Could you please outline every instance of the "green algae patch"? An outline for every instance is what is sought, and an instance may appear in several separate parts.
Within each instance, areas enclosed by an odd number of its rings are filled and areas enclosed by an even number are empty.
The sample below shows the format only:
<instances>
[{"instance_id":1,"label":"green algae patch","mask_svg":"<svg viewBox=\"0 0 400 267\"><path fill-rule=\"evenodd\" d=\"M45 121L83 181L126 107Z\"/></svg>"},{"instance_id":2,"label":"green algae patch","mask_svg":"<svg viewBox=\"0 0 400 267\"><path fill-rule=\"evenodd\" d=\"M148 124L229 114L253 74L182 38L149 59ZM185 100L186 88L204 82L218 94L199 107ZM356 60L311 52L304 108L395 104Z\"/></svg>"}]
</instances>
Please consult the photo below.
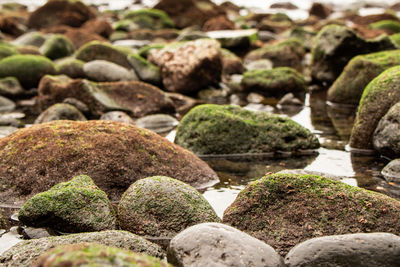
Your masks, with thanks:
<instances>
[{"instance_id":1,"label":"green algae patch","mask_svg":"<svg viewBox=\"0 0 400 267\"><path fill-rule=\"evenodd\" d=\"M86 76L83 70L83 67L85 63L86 62L70 57L57 61L55 64L56 71L57 75L66 75L70 77L71 78L82 78L86 77Z\"/></svg>"},{"instance_id":2,"label":"green algae patch","mask_svg":"<svg viewBox=\"0 0 400 267\"><path fill-rule=\"evenodd\" d=\"M193 109L183 118L178 126L176 134L175 143L196 153L201 155L214 154L232 154L255 153L264 153L282 151L291 152L295 153L300 150L315 149L319 147L319 142L316 136L300 125L290 119L267 113L249 111L239 107L226 105L221 106L217 105L201 105Z\"/></svg>"},{"instance_id":3,"label":"green algae patch","mask_svg":"<svg viewBox=\"0 0 400 267\"><path fill-rule=\"evenodd\" d=\"M133 68L140 79L140 80L153 84L161 84L161 74L159 68L142 57L138 54L130 54L127 58L129 62Z\"/></svg>"},{"instance_id":4,"label":"green algae patch","mask_svg":"<svg viewBox=\"0 0 400 267\"><path fill-rule=\"evenodd\" d=\"M400 231L398 226L400 222L400 202L387 196L352 186L320 176L288 174L282 173L269 175L248 184L245 189L241 191L235 201L224 211L223 222L248 233L274 247L281 255L285 255L292 247L308 239L328 235L335 235L365 232L386 232L399 235Z\"/></svg>"},{"instance_id":5,"label":"green algae patch","mask_svg":"<svg viewBox=\"0 0 400 267\"><path fill-rule=\"evenodd\" d=\"M2 59L10 56L19 54L16 47L13 46L7 43L0 43L0 60Z\"/></svg>"},{"instance_id":6,"label":"green algae patch","mask_svg":"<svg viewBox=\"0 0 400 267\"><path fill-rule=\"evenodd\" d=\"M400 24L398 21L392 20L383 20L376 22L369 25L370 28L374 29L387 30L393 33L399 33L400 31Z\"/></svg>"},{"instance_id":7,"label":"green algae patch","mask_svg":"<svg viewBox=\"0 0 400 267\"><path fill-rule=\"evenodd\" d=\"M174 24L168 15L164 11L156 9L142 9L138 10L131 10L126 12L123 16L123 20L129 20L134 23L140 28L146 28L154 30L169 28L174 28Z\"/></svg>"},{"instance_id":8,"label":"green algae patch","mask_svg":"<svg viewBox=\"0 0 400 267\"><path fill-rule=\"evenodd\" d=\"M53 60L69 56L73 53L75 49L73 44L69 39L64 36L60 34L54 34L44 42L40 49L41 53L45 56Z\"/></svg>"}]
</instances>

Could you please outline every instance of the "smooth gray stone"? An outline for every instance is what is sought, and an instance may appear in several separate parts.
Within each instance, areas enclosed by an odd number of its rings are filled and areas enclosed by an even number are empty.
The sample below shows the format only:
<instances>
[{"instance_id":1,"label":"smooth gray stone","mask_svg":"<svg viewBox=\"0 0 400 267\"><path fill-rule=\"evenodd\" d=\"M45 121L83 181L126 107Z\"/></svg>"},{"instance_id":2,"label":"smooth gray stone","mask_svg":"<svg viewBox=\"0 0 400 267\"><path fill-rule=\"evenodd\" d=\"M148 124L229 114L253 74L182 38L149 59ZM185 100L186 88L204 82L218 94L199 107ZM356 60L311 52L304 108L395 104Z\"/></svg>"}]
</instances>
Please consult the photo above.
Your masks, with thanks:
<instances>
[{"instance_id":1,"label":"smooth gray stone","mask_svg":"<svg viewBox=\"0 0 400 267\"><path fill-rule=\"evenodd\" d=\"M179 122L173 117L169 115L163 114L153 114L155 115L150 115L143 117L139 119L135 122L137 126L151 130L157 133L162 133L170 131L177 126Z\"/></svg>"},{"instance_id":2,"label":"smooth gray stone","mask_svg":"<svg viewBox=\"0 0 400 267\"><path fill-rule=\"evenodd\" d=\"M395 159L391 161L382 169L381 173L388 182L400 182L400 159Z\"/></svg>"},{"instance_id":3,"label":"smooth gray stone","mask_svg":"<svg viewBox=\"0 0 400 267\"><path fill-rule=\"evenodd\" d=\"M94 81L102 82L121 81L134 81L138 80L138 78L133 70L129 70L121 66L114 63L103 60L95 60L87 63L83 66L83 70L86 76L90 79Z\"/></svg>"},{"instance_id":4,"label":"smooth gray stone","mask_svg":"<svg viewBox=\"0 0 400 267\"><path fill-rule=\"evenodd\" d=\"M135 124L134 120L127 114L125 112L119 111L112 111L110 112L104 113L100 118L100 120L115 121L130 124Z\"/></svg>"},{"instance_id":5,"label":"smooth gray stone","mask_svg":"<svg viewBox=\"0 0 400 267\"><path fill-rule=\"evenodd\" d=\"M11 100L5 97L1 96L0 97L0 112L8 112L12 111L16 108L16 104Z\"/></svg>"}]
</instances>

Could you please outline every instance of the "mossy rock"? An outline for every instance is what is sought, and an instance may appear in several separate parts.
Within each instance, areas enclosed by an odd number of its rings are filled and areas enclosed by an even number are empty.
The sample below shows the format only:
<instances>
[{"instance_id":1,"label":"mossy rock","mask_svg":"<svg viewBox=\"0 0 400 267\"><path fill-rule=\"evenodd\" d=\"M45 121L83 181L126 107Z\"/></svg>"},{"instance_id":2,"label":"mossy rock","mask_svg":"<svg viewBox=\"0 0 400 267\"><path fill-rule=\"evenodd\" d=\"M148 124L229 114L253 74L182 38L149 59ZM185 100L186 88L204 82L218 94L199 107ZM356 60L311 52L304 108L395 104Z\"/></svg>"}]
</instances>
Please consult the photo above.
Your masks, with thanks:
<instances>
[{"instance_id":1,"label":"mossy rock","mask_svg":"<svg viewBox=\"0 0 400 267\"><path fill-rule=\"evenodd\" d=\"M71 57L59 60L55 63L55 66L57 75L66 75L70 77L71 78L82 78L86 77L86 76L83 70L83 65L84 67L85 62L74 58L72 57Z\"/></svg>"},{"instance_id":2,"label":"mossy rock","mask_svg":"<svg viewBox=\"0 0 400 267\"><path fill-rule=\"evenodd\" d=\"M292 247L308 239L328 235L335 235L365 232L386 232L399 235L400 231L399 225L400 221L400 201L381 194L355 187L323 177L311 175L299 175L282 173L269 175L248 184L239 194L234 202L224 211L223 222L248 233L274 247L281 255L285 255Z\"/></svg>"},{"instance_id":3,"label":"mossy rock","mask_svg":"<svg viewBox=\"0 0 400 267\"><path fill-rule=\"evenodd\" d=\"M5 252L0 257L0 263L1 263L8 267L31 267L38 257L47 251L60 245L84 243L88 242L101 244L107 246L111 246L119 248L126 249L139 253L143 253L160 258L164 258L165 254L159 246L146 240L143 238L134 234L124 231L111 230L107 231L74 234L54 237L49 237L23 241L12 247Z\"/></svg>"},{"instance_id":4,"label":"mossy rock","mask_svg":"<svg viewBox=\"0 0 400 267\"><path fill-rule=\"evenodd\" d=\"M22 87L18 80L14 77L8 77L4 78L1 78L0 81L0 95L8 97L14 97L18 96L23 95L25 91Z\"/></svg>"},{"instance_id":5,"label":"mossy rock","mask_svg":"<svg viewBox=\"0 0 400 267\"><path fill-rule=\"evenodd\" d=\"M395 33L397 34L394 34L389 37L392 42L397 47L395 48L400 48L400 33Z\"/></svg>"},{"instance_id":6,"label":"mossy rock","mask_svg":"<svg viewBox=\"0 0 400 267\"><path fill-rule=\"evenodd\" d=\"M189 113L185 115L178 126L176 134L175 143L198 154L232 154L255 153L267 153L281 151L291 152L295 153L301 150L315 149L319 147L318 139L310 131L288 118L262 112L257 112L249 111L239 107L226 105L222 106L208 104L198 106L192 109Z\"/></svg>"},{"instance_id":7,"label":"mossy rock","mask_svg":"<svg viewBox=\"0 0 400 267\"><path fill-rule=\"evenodd\" d=\"M69 56L73 53L75 49L73 43L67 38L63 35L59 34L54 34L46 40L42 46L41 45L40 51L43 55L53 60Z\"/></svg>"},{"instance_id":8,"label":"mossy rock","mask_svg":"<svg viewBox=\"0 0 400 267\"><path fill-rule=\"evenodd\" d=\"M318 34L308 28L306 27L296 26L291 28L289 34L290 38L295 38L299 39L307 50L311 50L313 44L314 38Z\"/></svg>"},{"instance_id":9,"label":"mossy rock","mask_svg":"<svg viewBox=\"0 0 400 267\"><path fill-rule=\"evenodd\" d=\"M27 226L40 227L49 227L62 232L86 232L106 230L111 230L116 228L116 221L111 204L106 194L98 188L90 177L85 175L80 175L67 182L61 183L54 186L47 191L38 194L29 199L19 211L18 215L18 219Z\"/></svg>"},{"instance_id":10,"label":"mossy rock","mask_svg":"<svg viewBox=\"0 0 400 267\"><path fill-rule=\"evenodd\" d=\"M12 44L19 46L30 46L41 47L46 40L46 38L43 33L42 33L38 31L34 31L32 32L28 32L20 36L14 40L13 39Z\"/></svg>"},{"instance_id":11,"label":"mossy rock","mask_svg":"<svg viewBox=\"0 0 400 267\"><path fill-rule=\"evenodd\" d=\"M78 49L75 54L75 58L81 60L85 62L96 60L104 60L109 61L122 66L129 69L132 68L127 59L128 54L130 54L126 50L119 47L113 46L107 43L97 41L93 41L86 44Z\"/></svg>"},{"instance_id":12,"label":"mossy rock","mask_svg":"<svg viewBox=\"0 0 400 267\"><path fill-rule=\"evenodd\" d=\"M118 207L118 217L121 229L143 236L163 238L171 238L181 231L192 225L207 222L220 222L220 220L211 206L203 196L194 188L180 181L167 177L159 176L155 176L139 180L129 187L122 197Z\"/></svg>"},{"instance_id":13,"label":"mossy rock","mask_svg":"<svg viewBox=\"0 0 400 267\"><path fill-rule=\"evenodd\" d=\"M138 76L140 80L156 85L161 84L161 76L159 68L142 57L138 54L130 54L127 58L133 68Z\"/></svg>"},{"instance_id":14,"label":"mossy rock","mask_svg":"<svg viewBox=\"0 0 400 267\"><path fill-rule=\"evenodd\" d=\"M147 255L134 253L131 251L113 247L92 243L80 243L82 244L65 245L59 246L46 252L36 261L34 266L38 267L41 266L55 267L70 266L118 266L147 267L151 266L158 267L165 267L172 266L161 260Z\"/></svg>"},{"instance_id":15,"label":"mossy rock","mask_svg":"<svg viewBox=\"0 0 400 267\"><path fill-rule=\"evenodd\" d=\"M198 188L210 183L218 181L218 177L207 164L188 151L170 142L166 139L148 130L132 125L116 122L91 120L86 122L68 121L56 121L35 125L29 128L22 129L0 140L0 199L6 202L22 200L49 189L52 186L80 174L85 174L93 178L94 182L113 200L118 200L124 191L136 180L156 175L163 175L179 179Z\"/></svg>"},{"instance_id":16,"label":"mossy rock","mask_svg":"<svg viewBox=\"0 0 400 267\"><path fill-rule=\"evenodd\" d=\"M345 104L358 105L362 94L363 94L364 89L371 81L385 70L389 68L400 64L400 50L393 50L391 51L384 51L355 57L347 64L342 73L328 90L327 100L334 103L340 103Z\"/></svg>"},{"instance_id":17,"label":"mossy rock","mask_svg":"<svg viewBox=\"0 0 400 267\"><path fill-rule=\"evenodd\" d=\"M7 43L0 43L0 60L2 59L10 56L19 54L19 53L15 47Z\"/></svg>"},{"instance_id":18,"label":"mossy rock","mask_svg":"<svg viewBox=\"0 0 400 267\"><path fill-rule=\"evenodd\" d=\"M307 89L307 85L305 80L303 76L294 69L287 67L280 67L267 70L252 70L248 71L243 74L243 78L241 84L244 89L249 92L256 92L268 97L272 97L279 98L283 97L286 93L292 93L301 98L304 98L305 93Z\"/></svg>"},{"instance_id":19,"label":"mossy rock","mask_svg":"<svg viewBox=\"0 0 400 267\"><path fill-rule=\"evenodd\" d=\"M372 140L373 142L373 134L380 120L389 110L395 104L400 101L400 66L396 66L388 69L382 73L368 84L363 93L359 105L356 120L352 130L350 141L350 146L354 148L365 149L373 149Z\"/></svg>"},{"instance_id":20,"label":"mossy rock","mask_svg":"<svg viewBox=\"0 0 400 267\"><path fill-rule=\"evenodd\" d=\"M386 30L391 32L392 33L399 33L400 31L400 23L399 21L391 20L382 20L377 22L376 22L369 25L370 28L375 29Z\"/></svg>"},{"instance_id":21,"label":"mossy rock","mask_svg":"<svg viewBox=\"0 0 400 267\"><path fill-rule=\"evenodd\" d=\"M348 27L337 25L328 25L321 29L315 39L312 51L312 77L318 81L332 83L340 74L346 65L354 56L392 49L396 48L387 36L382 37L376 40L364 40Z\"/></svg>"},{"instance_id":22,"label":"mossy rock","mask_svg":"<svg viewBox=\"0 0 400 267\"><path fill-rule=\"evenodd\" d=\"M37 86L40 80L44 75L49 74L55 74L55 68L53 62L47 58L42 56L32 55L14 55L0 60L0 78L15 76L26 90L27 89Z\"/></svg>"},{"instance_id":23,"label":"mossy rock","mask_svg":"<svg viewBox=\"0 0 400 267\"><path fill-rule=\"evenodd\" d=\"M156 9L141 9L139 10L132 10L128 11L123 15L123 19L126 19L131 21L137 25L141 28L146 28L156 30L167 28L174 28L174 23L164 11Z\"/></svg>"},{"instance_id":24,"label":"mossy rock","mask_svg":"<svg viewBox=\"0 0 400 267\"><path fill-rule=\"evenodd\" d=\"M138 54L140 56L144 58L147 58L148 55L151 50L156 50L163 49L166 45L167 44L159 43L155 43L153 44L147 45L139 49Z\"/></svg>"}]
</instances>

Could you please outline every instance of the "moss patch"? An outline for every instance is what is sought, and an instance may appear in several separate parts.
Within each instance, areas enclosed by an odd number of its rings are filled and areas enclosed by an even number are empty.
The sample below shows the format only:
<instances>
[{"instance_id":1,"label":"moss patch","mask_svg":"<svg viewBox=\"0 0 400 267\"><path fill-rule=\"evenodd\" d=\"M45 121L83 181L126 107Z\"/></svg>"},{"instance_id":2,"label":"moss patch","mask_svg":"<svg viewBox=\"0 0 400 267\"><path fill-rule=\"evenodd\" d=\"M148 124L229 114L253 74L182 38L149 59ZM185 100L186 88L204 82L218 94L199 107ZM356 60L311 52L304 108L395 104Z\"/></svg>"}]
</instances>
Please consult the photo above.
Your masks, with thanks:
<instances>
[{"instance_id":1,"label":"moss patch","mask_svg":"<svg viewBox=\"0 0 400 267\"><path fill-rule=\"evenodd\" d=\"M398 21L392 20L383 20L370 24L369 26L370 28L375 29L387 30L393 33L399 33L400 31L400 24Z\"/></svg>"},{"instance_id":2,"label":"moss patch","mask_svg":"<svg viewBox=\"0 0 400 267\"><path fill-rule=\"evenodd\" d=\"M147 28L155 30L167 28L174 28L174 23L164 11L156 9L141 9L139 10L133 10L126 12L123 16L124 19L127 19L138 25L141 28Z\"/></svg>"}]
</instances>

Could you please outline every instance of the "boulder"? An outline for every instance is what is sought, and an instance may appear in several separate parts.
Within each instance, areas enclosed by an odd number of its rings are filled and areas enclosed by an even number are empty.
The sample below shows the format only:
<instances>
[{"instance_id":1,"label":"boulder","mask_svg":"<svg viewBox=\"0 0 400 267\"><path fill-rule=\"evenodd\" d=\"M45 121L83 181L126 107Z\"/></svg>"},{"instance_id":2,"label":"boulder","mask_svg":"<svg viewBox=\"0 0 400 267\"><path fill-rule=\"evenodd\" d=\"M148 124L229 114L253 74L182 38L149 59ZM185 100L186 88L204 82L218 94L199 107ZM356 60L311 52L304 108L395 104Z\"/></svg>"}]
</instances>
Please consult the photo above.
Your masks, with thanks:
<instances>
[{"instance_id":1,"label":"boulder","mask_svg":"<svg viewBox=\"0 0 400 267\"><path fill-rule=\"evenodd\" d=\"M144 253L159 258L163 258L165 255L160 247L134 234L124 231L109 230L111 231L106 231L74 234L54 237L43 238L32 240L23 241L4 252L0 257L0 263L1 263L8 267L30 267L38 258L42 254L51 249L60 245L83 243L87 242L94 243L126 249L139 253Z\"/></svg>"},{"instance_id":2,"label":"boulder","mask_svg":"<svg viewBox=\"0 0 400 267\"><path fill-rule=\"evenodd\" d=\"M285 264L289 267L312 266L359 266L372 267L376 266L389 267L393 267L398 266L400 259L400 237L389 233L359 233L357 234L352 234L328 236L311 239L301 243L292 248L285 258Z\"/></svg>"},{"instance_id":3,"label":"boulder","mask_svg":"<svg viewBox=\"0 0 400 267\"><path fill-rule=\"evenodd\" d=\"M206 266L211 263L217 266L255 266L278 267L283 267L283 261L281 257L272 247L253 237L232 227L223 224L215 223L202 223L188 228L181 232L172 239L169 246L167 256L169 262L177 266Z\"/></svg>"},{"instance_id":4,"label":"boulder","mask_svg":"<svg viewBox=\"0 0 400 267\"><path fill-rule=\"evenodd\" d=\"M334 103L358 105L362 94L363 94L364 89L371 81L385 70L389 68L400 64L400 50L393 50L391 51L386 51L357 56L352 59L346 66L341 74L329 89L327 95L327 100Z\"/></svg>"},{"instance_id":5,"label":"boulder","mask_svg":"<svg viewBox=\"0 0 400 267\"><path fill-rule=\"evenodd\" d=\"M93 81L102 82L126 81L134 81L138 80L138 78L133 70L129 70L121 66L111 62L103 60L94 60L84 64L83 70L87 78Z\"/></svg>"},{"instance_id":6,"label":"boulder","mask_svg":"<svg viewBox=\"0 0 400 267\"><path fill-rule=\"evenodd\" d=\"M107 230L112 230L116 228L116 221L111 204L106 194L98 188L90 177L85 175L80 175L67 182L57 184L48 190L38 194L29 199L19 211L18 216L19 221L28 226L39 227L48 227L63 232L87 232Z\"/></svg>"},{"instance_id":7,"label":"boulder","mask_svg":"<svg viewBox=\"0 0 400 267\"><path fill-rule=\"evenodd\" d=\"M157 85L161 84L161 76L159 68L153 64L148 61L144 58L137 54L130 54L127 58L129 62L135 71L139 78L141 80L145 82Z\"/></svg>"},{"instance_id":8,"label":"boulder","mask_svg":"<svg viewBox=\"0 0 400 267\"><path fill-rule=\"evenodd\" d=\"M54 34L46 40L42 46L40 48L40 52L45 56L53 60L69 56L73 53L75 49L74 46L70 40L64 36L60 34Z\"/></svg>"},{"instance_id":9,"label":"boulder","mask_svg":"<svg viewBox=\"0 0 400 267\"><path fill-rule=\"evenodd\" d=\"M216 31L233 30L236 28L234 22L233 22L225 15L222 14L215 17L208 19L203 25L201 29L203 32L212 31Z\"/></svg>"},{"instance_id":10,"label":"boulder","mask_svg":"<svg viewBox=\"0 0 400 267\"><path fill-rule=\"evenodd\" d=\"M400 182L400 159L395 159L391 161L382 169L381 173L387 182Z\"/></svg>"},{"instance_id":11,"label":"boulder","mask_svg":"<svg viewBox=\"0 0 400 267\"><path fill-rule=\"evenodd\" d=\"M150 131L128 124L106 121L89 121L85 122L67 121L54 121L47 123L39 124L20 130L5 138L0 139L0 181L1 187L0 197L1 201L9 202L26 199L55 185L77 175L84 174L92 177L97 186L107 193L111 200L118 200L124 191L134 182L139 179L156 175L163 175L176 178L199 188L211 183L218 181L218 177L207 164L188 151L171 143L166 139Z\"/></svg>"},{"instance_id":12,"label":"boulder","mask_svg":"<svg viewBox=\"0 0 400 267\"><path fill-rule=\"evenodd\" d=\"M400 201L384 195L348 185L344 183L315 175L301 175L281 173L269 175L250 183L239 194L233 203L224 211L223 222L244 231L274 247L281 255L285 255L293 246L308 239L328 235L336 235L367 232L386 232L399 235L400 230L398 226L400 218Z\"/></svg>"},{"instance_id":13,"label":"boulder","mask_svg":"<svg viewBox=\"0 0 400 267\"><path fill-rule=\"evenodd\" d=\"M173 44L160 50L153 50L149 56L149 60L155 64L160 68L163 84L166 89L171 92L186 93L194 93L210 85L218 83L221 79L222 65L219 42L209 39L200 39L184 43Z\"/></svg>"},{"instance_id":14,"label":"boulder","mask_svg":"<svg viewBox=\"0 0 400 267\"><path fill-rule=\"evenodd\" d=\"M260 112L255 112L243 109L239 107L226 105L221 106L208 104L193 108L180 122L178 126L175 139L175 143L198 154L232 154L255 153L271 153L282 151L296 153L302 150L317 149L319 146L318 138L309 131L290 119L276 115Z\"/></svg>"},{"instance_id":15,"label":"boulder","mask_svg":"<svg viewBox=\"0 0 400 267\"><path fill-rule=\"evenodd\" d=\"M361 98L356 119L352 131L350 139L350 146L359 149L373 149L373 138L374 132L380 120L389 110L395 104L400 101L400 66L396 67L393 67L385 71L369 83L367 87L365 88Z\"/></svg>"},{"instance_id":16,"label":"boulder","mask_svg":"<svg viewBox=\"0 0 400 267\"><path fill-rule=\"evenodd\" d=\"M211 206L203 196L194 188L180 181L168 177L160 176L148 177L150 178L141 179L132 184L122 196L118 206L118 218L121 229L126 230L139 235L152 238L169 239L188 227L199 223L208 222L220 222L220 220Z\"/></svg>"},{"instance_id":17,"label":"boulder","mask_svg":"<svg viewBox=\"0 0 400 267\"><path fill-rule=\"evenodd\" d=\"M56 74L59 75L66 75L70 77L71 78L84 78L86 77L85 73L83 69L85 62L71 57L60 60L57 60L56 64L55 62Z\"/></svg>"},{"instance_id":18,"label":"boulder","mask_svg":"<svg viewBox=\"0 0 400 267\"><path fill-rule=\"evenodd\" d=\"M331 8L326 5L322 4L323 3L314 2L311 7L309 11L309 15L311 16L315 16L321 19L325 19L333 12Z\"/></svg>"},{"instance_id":19,"label":"boulder","mask_svg":"<svg viewBox=\"0 0 400 267\"><path fill-rule=\"evenodd\" d=\"M10 112L14 110L15 110L16 106L15 102L7 98L0 95L0 112Z\"/></svg>"},{"instance_id":20,"label":"boulder","mask_svg":"<svg viewBox=\"0 0 400 267\"><path fill-rule=\"evenodd\" d=\"M85 31L89 32L93 34L96 34L105 38L109 38L109 36L113 33L113 29L112 27L106 18L95 18L85 22L81 27L82 30Z\"/></svg>"},{"instance_id":21,"label":"boulder","mask_svg":"<svg viewBox=\"0 0 400 267\"><path fill-rule=\"evenodd\" d=\"M86 121L86 119L84 115L74 106L70 104L64 103L58 103L51 106L39 115L36 119L34 123L37 124L58 120L65 120L82 121Z\"/></svg>"}]
</instances>

